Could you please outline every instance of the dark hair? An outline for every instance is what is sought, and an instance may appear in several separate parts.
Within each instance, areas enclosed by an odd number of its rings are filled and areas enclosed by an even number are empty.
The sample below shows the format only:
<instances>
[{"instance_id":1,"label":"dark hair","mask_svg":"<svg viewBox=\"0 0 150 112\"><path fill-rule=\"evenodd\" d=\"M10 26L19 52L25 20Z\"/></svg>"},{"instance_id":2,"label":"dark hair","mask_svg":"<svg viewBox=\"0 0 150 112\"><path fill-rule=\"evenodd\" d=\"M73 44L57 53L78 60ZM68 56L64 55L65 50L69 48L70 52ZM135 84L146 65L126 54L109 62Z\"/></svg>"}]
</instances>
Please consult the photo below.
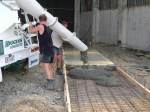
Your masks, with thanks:
<instances>
[{"instance_id":1,"label":"dark hair","mask_svg":"<svg viewBox=\"0 0 150 112\"><path fill-rule=\"evenodd\" d=\"M64 20L61 22L63 25L66 24L68 25L68 22Z\"/></svg>"},{"instance_id":2,"label":"dark hair","mask_svg":"<svg viewBox=\"0 0 150 112\"><path fill-rule=\"evenodd\" d=\"M47 18L45 14L43 14L39 16L39 21L47 21Z\"/></svg>"}]
</instances>

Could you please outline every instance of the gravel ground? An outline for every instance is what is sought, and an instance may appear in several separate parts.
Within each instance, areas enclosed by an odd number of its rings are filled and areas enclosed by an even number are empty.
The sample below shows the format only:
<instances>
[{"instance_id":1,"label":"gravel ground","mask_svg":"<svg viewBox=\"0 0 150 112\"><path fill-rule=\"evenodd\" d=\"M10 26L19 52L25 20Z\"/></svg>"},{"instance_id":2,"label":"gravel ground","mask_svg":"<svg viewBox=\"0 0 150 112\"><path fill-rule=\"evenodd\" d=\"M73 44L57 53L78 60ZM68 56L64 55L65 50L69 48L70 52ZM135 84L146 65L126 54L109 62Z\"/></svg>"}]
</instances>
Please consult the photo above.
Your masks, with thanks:
<instances>
[{"instance_id":1,"label":"gravel ground","mask_svg":"<svg viewBox=\"0 0 150 112\"><path fill-rule=\"evenodd\" d=\"M0 84L0 112L64 112L64 103L63 92L50 91L46 90L45 91L44 85L46 81L45 79L46 79L44 74L41 69L40 66L36 66L28 71L24 72L21 70L23 72L18 72L8 71L4 73L4 79L3 83Z\"/></svg>"}]
</instances>

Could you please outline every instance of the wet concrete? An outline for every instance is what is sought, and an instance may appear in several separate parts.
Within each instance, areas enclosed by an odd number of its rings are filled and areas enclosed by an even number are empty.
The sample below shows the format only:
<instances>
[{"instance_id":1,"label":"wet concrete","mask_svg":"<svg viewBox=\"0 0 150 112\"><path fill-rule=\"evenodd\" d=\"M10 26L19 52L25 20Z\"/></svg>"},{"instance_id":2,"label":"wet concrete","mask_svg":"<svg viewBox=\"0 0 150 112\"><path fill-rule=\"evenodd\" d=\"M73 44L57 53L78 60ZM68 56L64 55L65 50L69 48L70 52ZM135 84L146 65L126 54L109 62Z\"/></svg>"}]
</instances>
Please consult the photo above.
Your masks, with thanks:
<instances>
[{"instance_id":1,"label":"wet concrete","mask_svg":"<svg viewBox=\"0 0 150 112\"><path fill-rule=\"evenodd\" d=\"M106 67L108 66L104 67L104 66L102 67L96 67L80 68L82 67L75 68L69 71L68 75L72 78L75 79L90 80L94 80L97 85L104 86L111 86L109 87L121 86L121 84L116 74L115 69L115 68L111 66L112 67Z\"/></svg>"}]
</instances>

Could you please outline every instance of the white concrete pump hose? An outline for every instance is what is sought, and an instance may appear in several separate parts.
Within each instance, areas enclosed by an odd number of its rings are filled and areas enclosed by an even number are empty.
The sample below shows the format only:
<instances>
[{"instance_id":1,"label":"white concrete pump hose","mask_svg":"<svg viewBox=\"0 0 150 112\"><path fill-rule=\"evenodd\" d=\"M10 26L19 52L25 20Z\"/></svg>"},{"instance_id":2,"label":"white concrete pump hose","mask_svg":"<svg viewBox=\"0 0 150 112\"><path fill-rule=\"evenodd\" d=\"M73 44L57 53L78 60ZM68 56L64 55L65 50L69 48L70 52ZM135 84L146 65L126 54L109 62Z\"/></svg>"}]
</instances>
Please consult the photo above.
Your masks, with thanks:
<instances>
[{"instance_id":1,"label":"white concrete pump hose","mask_svg":"<svg viewBox=\"0 0 150 112\"><path fill-rule=\"evenodd\" d=\"M74 36L72 32L71 32L61 24L58 22L57 18L53 17L50 13L45 10L44 9L36 0L16 0L17 3L19 7L25 11L26 13L30 14L34 17L38 19L40 15L44 14L46 15L48 19L48 23L51 29L55 31L60 35L63 40L68 42L76 48L83 52L88 50L88 47L81 41L75 36Z\"/></svg>"}]
</instances>

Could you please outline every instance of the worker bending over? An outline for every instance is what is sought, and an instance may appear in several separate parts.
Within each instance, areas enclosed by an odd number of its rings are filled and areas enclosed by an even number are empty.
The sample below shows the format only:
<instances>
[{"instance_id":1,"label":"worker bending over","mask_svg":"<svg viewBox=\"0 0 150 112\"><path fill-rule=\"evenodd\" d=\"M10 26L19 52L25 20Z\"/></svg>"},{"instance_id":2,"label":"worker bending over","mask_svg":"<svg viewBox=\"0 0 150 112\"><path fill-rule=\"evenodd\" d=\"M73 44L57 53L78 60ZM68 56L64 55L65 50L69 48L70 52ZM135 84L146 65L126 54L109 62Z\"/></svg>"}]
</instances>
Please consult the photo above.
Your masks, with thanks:
<instances>
[{"instance_id":1,"label":"worker bending over","mask_svg":"<svg viewBox=\"0 0 150 112\"><path fill-rule=\"evenodd\" d=\"M53 31L52 34L53 45L54 53L54 60L56 64L57 68L56 71L58 75L63 75L64 74L63 71L64 60L63 59L63 50L62 52L63 48L62 50L63 41L60 36L57 32ZM67 29L68 27L68 23L65 21L63 21L62 23Z\"/></svg>"},{"instance_id":2,"label":"worker bending over","mask_svg":"<svg viewBox=\"0 0 150 112\"><path fill-rule=\"evenodd\" d=\"M39 19L39 24L35 27L34 27L31 25L30 24L29 31L33 33L38 33L39 43L41 58L42 65L45 72L47 76L47 84L45 85L46 89L51 90L55 89L54 88L55 80L54 81L53 63L52 65L53 61L54 54L53 49L53 44L51 36L51 31L48 26L46 14L45 16L44 14L40 16Z\"/></svg>"}]
</instances>

